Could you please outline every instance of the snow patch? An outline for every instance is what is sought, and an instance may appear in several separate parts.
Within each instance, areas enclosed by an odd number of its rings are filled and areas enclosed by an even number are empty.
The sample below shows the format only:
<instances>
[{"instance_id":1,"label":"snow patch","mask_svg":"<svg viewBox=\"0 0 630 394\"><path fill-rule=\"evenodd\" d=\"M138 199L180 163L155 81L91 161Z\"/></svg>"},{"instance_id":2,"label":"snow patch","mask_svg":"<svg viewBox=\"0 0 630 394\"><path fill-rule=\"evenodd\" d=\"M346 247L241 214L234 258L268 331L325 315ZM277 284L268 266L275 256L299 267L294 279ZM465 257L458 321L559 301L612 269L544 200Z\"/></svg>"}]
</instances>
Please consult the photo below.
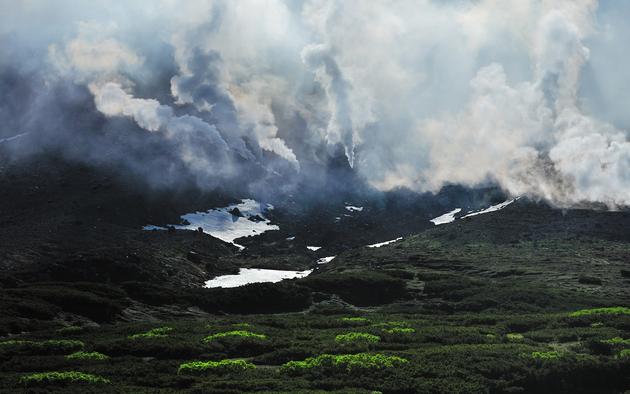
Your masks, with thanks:
<instances>
[{"instance_id":1,"label":"snow patch","mask_svg":"<svg viewBox=\"0 0 630 394\"><path fill-rule=\"evenodd\" d=\"M250 268L240 268L238 274L232 275L225 275L219 276L205 282L204 287L209 288L217 288L215 287L229 288L242 286L253 283L258 283L269 282L274 283L285 279L302 278L310 274L313 270L299 271L292 271Z\"/></svg>"},{"instance_id":2,"label":"snow patch","mask_svg":"<svg viewBox=\"0 0 630 394\"><path fill-rule=\"evenodd\" d=\"M9 137L2 139L0 139L0 143L3 143L12 141L20 138L28 134L28 132L24 133L22 133Z\"/></svg>"},{"instance_id":3,"label":"snow patch","mask_svg":"<svg viewBox=\"0 0 630 394\"><path fill-rule=\"evenodd\" d=\"M312 251L316 251L322 248L318 246L306 246L306 248Z\"/></svg>"},{"instance_id":4,"label":"snow patch","mask_svg":"<svg viewBox=\"0 0 630 394\"><path fill-rule=\"evenodd\" d=\"M379 248L396 242L403 239L401 238L403 237L398 237L398 238L391 240L379 243L368 245L367 246L367 247L372 248Z\"/></svg>"},{"instance_id":5,"label":"snow patch","mask_svg":"<svg viewBox=\"0 0 630 394\"><path fill-rule=\"evenodd\" d=\"M509 200L507 200L499 204L494 205L480 211L476 212L470 213L462 217L463 218L474 216L478 215L497 211L502 209L506 207L512 203L520 198L521 197L517 197L517 198Z\"/></svg>"},{"instance_id":6,"label":"snow patch","mask_svg":"<svg viewBox=\"0 0 630 394\"><path fill-rule=\"evenodd\" d=\"M345 206L345 209L350 212L359 212L363 211L364 208L363 207L359 207L350 205L346 205L348 206Z\"/></svg>"},{"instance_id":7,"label":"snow patch","mask_svg":"<svg viewBox=\"0 0 630 394\"><path fill-rule=\"evenodd\" d=\"M436 225L440 225L453 222L455 219L455 215L461 211L461 208L457 208L447 213L430 220L432 222Z\"/></svg>"},{"instance_id":8,"label":"snow patch","mask_svg":"<svg viewBox=\"0 0 630 394\"><path fill-rule=\"evenodd\" d=\"M234 240L241 237L256 235L272 230L279 230L279 226L270 224L270 221L263 216L265 211L274 208L269 204L264 205L251 199L244 199L241 203L222 208L212 209L205 212L197 212L184 215L180 217L188 224L178 225L173 225L177 229L197 230L200 226L203 232L217 238L234 245L242 250L244 247L235 243ZM143 226L143 230L163 230L166 228L152 225ZM243 216L237 216L230 213L236 207ZM258 216L264 220L256 221L250 220L247 218Z\"/></svg>"},{"instance_id":9,"label":"snow patch","mask_svg":"<svg viewBox=\"0 0 630 394\"><path fill-rule=\"evenodd\" d=\"M329 257L324 257L317 260L317 264L324 264L328 263L333 260L336 256L327 256Z\"/></svg>"}]
</instances>

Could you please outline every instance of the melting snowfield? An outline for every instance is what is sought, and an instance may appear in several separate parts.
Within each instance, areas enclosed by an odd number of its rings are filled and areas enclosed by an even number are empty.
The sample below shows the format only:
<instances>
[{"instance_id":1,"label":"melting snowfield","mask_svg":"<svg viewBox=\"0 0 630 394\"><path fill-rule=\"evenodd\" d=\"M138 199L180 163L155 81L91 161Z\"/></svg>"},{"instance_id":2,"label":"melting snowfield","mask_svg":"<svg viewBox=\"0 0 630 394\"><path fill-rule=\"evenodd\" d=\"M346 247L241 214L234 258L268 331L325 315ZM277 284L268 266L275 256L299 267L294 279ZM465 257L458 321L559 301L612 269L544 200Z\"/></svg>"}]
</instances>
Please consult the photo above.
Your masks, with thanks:
<instances>
[{"instance_id":1,"label":"melting snowfield","mask_svg":"<svg viewBox=\"0 0 630 394\"><path fill-rule=\"evenodd\" d=\"M505 201L502 203L494 205L482 210L476 212L470 213L462 217L463 218L474 216L478 215L492 212L500 210L506 207L515 201L518 200L519 196L517 198Z\"/></svg>"},{"instance_id":2,"label":"melting snowfield","mask_svg":"<svg viewBox=\"0 0 630 394\"><path fill-rule=\"evenodd\" d=\"M22 133L15 135L11 137L3 138L5 139L0 139L0 143L3 143L12 141L20 138L28 134L29 133Z\"/></svg>"},{"instance_id":3,"label":"melting snowfield","mask_svg":"<svg viewBox=\"0 0 630 394\"><path fill-rule=\"evenodd\" d=\"M455 215L461 211L461 208L457 208L447 213L435 218L430 220L432 222L436 225L440 225L453 222L455 219Z\"/></svg>"},{"instance_id":4,"label":"melting snowfield","mask_svg":"<svg viewBox=\"0 0 630 394\"><path fill-rule=\"evenodd\" d=\"M307 249L312 251L316 251L322 248L318 246L306 246Z\"/></svg>"},{"instance_id":5,"label":"melting snowfield","mask_svg":"<svg viewBox=\"0 0 630 394\"><path fill-rule=\"evenodd\" d=\"M336 256L326 256L328 257L324 257L317 260L317 264L324 264L328 263L333 260Z\"/></svg>"},{"instance_id":6,"label":"melting snowfield","mask_svg":"<svg viewBox=\"0 0 630 394\"><path fill-rule=\"evenodd\" d=\"M286 279L301 278L305 277L310 274L313 270L299 271L291 271L279 270L261 269L241 268L238 274L234 275L227 275L219 276L205 282L205 288L214 288L218 287L227 288L243 286L252 283L272 282L273 283Z\"/></svg>"},{"instance_id":7,"label":"melting snowfield","mask_svg":"<svg viewBox=\"0 0 630 394\"><path fill-rule=\"evenodd\" d=\"M401 238L403 237L398 237L398 238L391 240L379 243L368 245L367 246L367 247L372 248L379 248L396 242L403 239Z\"/></svg>"},{"instance_id":8,"label":"melting snowfield","mask_svg":"<svg viewBox=\"0 0 630 394\"><path fill-rule=\"evenodd\" d=\"M197 212L184 215L180 218L187 224L173 226L177 229L197 230L201 226L203 232L243 249L244 247L233 242L236 238L258 235L271 230L279 230L279 226L270 224L270 221L264 217L264 213L274 207L266 203L265 205L250 199L244 199L241 203L222 208L214 209L204 212ZM146 230L163 230L166 228L150 225L143 227ZM241 216L237 215L235 209L237 209Z\"/></svg>"},{"instance_id":9,"label":"melting snowfield","mask_svg":"<svg viewBox=\"0 0 630 394\"><path fill-rule=\"evenodd\" d=\"M471 212L459 218L460 219L488 213L497 211L502 209L506 207L515 201L516 201L521 197L516 197L516 198L509 200L503 202L475 212ZM457 208L445 214L430 220L432 222L436 225L450 223L456 220L455 215L460 212L461 212L461 208Z\"/></svg>"}]
</instances>

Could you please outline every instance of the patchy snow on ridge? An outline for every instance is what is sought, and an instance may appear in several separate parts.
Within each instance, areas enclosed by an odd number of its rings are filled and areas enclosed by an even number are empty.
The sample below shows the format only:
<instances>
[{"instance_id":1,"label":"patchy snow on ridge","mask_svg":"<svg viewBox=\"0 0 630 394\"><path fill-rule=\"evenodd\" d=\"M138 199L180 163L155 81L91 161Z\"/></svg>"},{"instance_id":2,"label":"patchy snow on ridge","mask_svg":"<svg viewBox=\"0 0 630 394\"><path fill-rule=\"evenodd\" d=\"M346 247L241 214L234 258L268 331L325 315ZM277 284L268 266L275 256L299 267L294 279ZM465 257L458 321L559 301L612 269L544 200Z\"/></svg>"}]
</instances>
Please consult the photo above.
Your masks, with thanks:
<instances>
[{"instance_id":1,"label":"patchy snow on ridge","mask_svg":"<svg viewBox=\"0 0 630 394\"><path fill-rule=\"evenodd\" d=\"M317 260L317 264L324 264L328 263L333 260L336 256L327 256L329 257L324 257Z\"/></svg>"},{"instance_id":2,"label":"patchy snow on ridge","mask_svg":"<svg viewBox=\"0 0 630 394\"><path fill-rule=\"evenodd\" d=\"M372 248L379 248L396 242L400 240L402 240L403 237L398 237L398 238L391 240L379 243L368 245L367 246L367 247Z\"/></svg>"},{"instance_id":3,"label":"patchy snow on ridge","mask_svg":"<svg viewBox=\"0 0 630 394\"><path fill-rule=\"evenodd\" d=\"M302 278L310 274L313 270L299 271L271 270L271 269L244 268L240 268L238 274L232 275L226 275L218 276L210 280L206 281L204 287L209 288L217 288L215 287L229 288L243 286L252 283L258 283L269 282L274 283L285 279Z\"/></svg>"},{"instance_id":4,"label":"patchy snow on ridge","mask_svg":"<svg viewBox=\"0 0 630 394\"><path fill-rule=\"evenodd\" d=\"M274 208L268 204L263 204L250 199L244 199L241 203L222 208L212 209L205 212L198 212L187 214L180 217L188 224L178 225L173 225L177 229L197 230L200 226L204 233L211 235L224 241L233 244L243 250L244 247L233 242L236 238L258 235L271 230L279 230L279 226L270 224L270 221L263 216L265 211ZM149 225L142 228L146 230L164 230L164 227ZM229 212L236 208L244 216L236 216ZM258 216L261 220L251 221L248 218Z\"/></svg>"},{"instance_id":5,"label":"patchy snow on ridge","mask_svg":"<svg viewBox=\"0 0 630 394\"><path fill-rule=\"evenodd\" d=\"M461 217L464 218L469 217L501 210L520 198L521 197L519 197L509 200L507 200L499 204L494 205L482 210L476 212L470 213Z\"/></svg>"},{"instance_id":6,"label":"patchy snow on ridge","mask_svg":"<svg viewBox=\"0 0 630 394\"><path fill-rule=\"evenodd\" d=\"M26 133L21 133L13 136L2 139L0 139L0 143L3 143L12 141L22 137L28 134L28 132L24 132Z\"/></svg>"},{"instance_id":7,"label":"patchy snow on ridge","mask_svg":"<svg viewBox=\"0 0 630 394\"><path fill-rule=\"evenodd\" d=\"M318 246L306 246L307 249L312 251L316 251L322 248Z\"/></svg>"},{"instance_id":8,"label":"patchy snow on ridge","mask_svg":"<svg viewBox=\"0 0 630 394\"><path fill-rule=\"evenodd\" d=\"M363 207L359 207L350 205L346 205L348 206L345 206L345 209L350 212L359 212L363 211L364 208Z\"/></svg>"},{"instance_id":9,"label":"patchy snow on ridge","mask_svg":"<svg viewBox=\"0 0 630 394\"><path fill-rule=\"evenodd\" d=\"M436 225L440 225L453 222L455 219L455 215L461 211L461 208L457 208L447 213L435 218L430 220L432 222Z\"/></svg>"}]
</instances>

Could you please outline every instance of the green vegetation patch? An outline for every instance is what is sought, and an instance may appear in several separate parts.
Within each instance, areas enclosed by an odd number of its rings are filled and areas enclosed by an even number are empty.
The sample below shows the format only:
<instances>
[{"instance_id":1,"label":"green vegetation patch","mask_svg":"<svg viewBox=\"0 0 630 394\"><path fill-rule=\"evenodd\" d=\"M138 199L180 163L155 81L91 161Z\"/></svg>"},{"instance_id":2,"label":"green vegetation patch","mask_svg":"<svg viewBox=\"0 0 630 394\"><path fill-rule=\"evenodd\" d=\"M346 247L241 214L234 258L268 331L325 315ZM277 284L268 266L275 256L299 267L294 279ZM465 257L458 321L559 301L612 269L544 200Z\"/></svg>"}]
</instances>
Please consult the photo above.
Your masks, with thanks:
<instances>
[{"instance_id":1,"label":"green vegetation patch","mask_svg":"<svg viewBox=\"0 0 630 394\"><path fill-rule=\"evenodd\" d=\"M539 360L554 360L560 358L560 353L556 351L540 352L542 351L535 351L531 353L531 357L534 359Z\"/></svg>"},{"instance_id":2,"label":"green vegetation patch","mask_svg":"<svg viewBox=\"0 0 630 394\"><path fill-rule=\"evenodd\" d=\"M600 308L584 309L573 312L568 315L572 317L577 317L593 315L630 315L630 308L618 306L616 307L604 307Z\"/></svg>"},{"instance_id":3,"label":"green vegetation patch","mask_svg":"<svg viewBox=\"0 0 630 394\"><path fill-rule=\"evenodd\" d=\"M9 340L0 342L0 351L16 351L20 352L24 351L31 352L38 352L50 354L62 354L80 350L84 348L84 342L77 340L50 340L42 341L18 340Z\"/></svg>"},{"instance_id":4,"label":"green vegetation patch","mask_svg":"<svg viewBox=\"0 0 630 394\"><path fill-rule=\"evenodd\" d=\"M238 359L227 359L229 360L213 361L194 361L181 364L178 369L178 374L198 374L207 372L228 373L241 372L250 369L254 369L255 365L244 360Z\"/></svg>"},{"instance_id":5,"label":"green vegetation patch","mask_svg":"<svg viewBox=\"0 0 630 394\"><path fill-rule=\"evenodd\" d=\"M609 339L600 341L603 343L611 345L621 345L625 346L626 345L630 345L630 339L624 339L620 337L616 337Z\"/></svg>"},{"instance_id":6,"label":"green vegetation patch","mask_svg":"<svg viewBox=\"0 0 630 394\"><path fill-rule=\"evenodd\" d=\"M292 374L298 374L311 369L327 369L347 372L358 369L379 369L390 368L408 363L408 360L397 356L388 356L381 354L358 353L358 354L335 355L325 354L315 357L308 358L302 361L292 361L285 363L282 367L282 371Z\"/></svg>"},{"instance_id":7,"label":"green vegetation patch","mask_svg":"<svg viewBox=\"0 0 630 394\"><path fill-rule=\"evenodd\" d=\"M364 342L373 343L378 343L382 339L378 336L372 334L359 332L350 332L352 333L340 334L335 337L335 341L341 343Z\"/></svg>"},{"instance_id":8,"label":"green vegetation patch","mask_svg":"<svg viewBox=\"0 0 630 394\"><path fill-rule=\"evenodd\" d=\"M232 331L222 332L211 335L204 338L202 342L210 342L217 339L229 337L245 338L250 339L259 340L263 340L267 339L267 335L255 333L249 331L243 330L234 330Z\"/></svg>"},{"instance_id":9,"label":"green vegetation patch","mask_svg":"<svg viewBox=\"0 0 630 394\"><path fill-rule=\"evenodd\" d=\"M524 340L524 336L522 334L516 333L507 333L506 336L507 340L513 342L519 342Z\"/></svg>"},{"instance_id":10,"label":"green vegetation patch","mask_svg":"<svg viewBox=\"0 0 630 394\"><path fill-rule=\"evenodd\" d=\"M624 349L620 351L618 355L619 358L630 358L630 349Z\"/></svg>"},{"instance_id":11,"label":"green vegetation patch","mask_svg":"<svg viewBox=\"0 0 630 394\"><path fill-rule=\"evenodd\" d=\"M109 359L109 356L99 352L91 352L79 351L66 356L65 358L71 360L98 360L100 361Z\"/></svg>"},{"instance_id":12,"label":"green vegetation patch","mask_svg":"<svg viewBox=\"0 0 630 394\"><path fill-rule=\"evenodd\" d=\"M110 380L97 375L74 371L64 371L60 372L47 372L39 373L23 376L20 380L20 382L27 385L65 384L74 383L103 384L109 384Z\"/></svg>"},{"instance_id":13,"label":"green vegetation patch","mask_svg":"<svg viewBox=\"0 0 630 394\"><path fill-rule=\"evenodd\" d=\"M407 327L392 327L394 328L389 328L383 329L383 332L390 334L412 334L416 332L417 331L413 328Z\"/></svg>"},{"instance_id":14,"label":"green vegetation patch","mask_svg":"<svg viewBox=\"0 0 630 394\"><path fill-rule=\"evenodd\" d=\"M167 337L168 332L172 331L174 329L170 327L158 327L160 328L155 328L143 333L134 334L129 336L129 339L152 338L162 338Z\"/></svg>"},{"instance_id":15,"label":"green vegetation patch","mask_svg":"<svg viewBox=\"0 0 630 394\"><path fill-rule=\"evenodd\" d=\"M355 325L366 325L370 323L370 320L366 318L362 317L342 317L340 320L345 323L349 323Z\"/></svg>"}]
</instances>

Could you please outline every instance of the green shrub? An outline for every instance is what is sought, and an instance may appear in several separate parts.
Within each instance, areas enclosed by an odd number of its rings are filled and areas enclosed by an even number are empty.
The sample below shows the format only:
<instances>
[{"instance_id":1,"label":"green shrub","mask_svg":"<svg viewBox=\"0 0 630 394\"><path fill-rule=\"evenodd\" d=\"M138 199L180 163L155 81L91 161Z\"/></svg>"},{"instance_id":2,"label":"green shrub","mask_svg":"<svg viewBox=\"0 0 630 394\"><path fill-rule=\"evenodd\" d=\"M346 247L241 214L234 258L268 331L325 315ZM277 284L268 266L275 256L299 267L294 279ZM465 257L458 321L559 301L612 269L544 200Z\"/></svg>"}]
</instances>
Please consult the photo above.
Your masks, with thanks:
<instances>
[{"instance_id":1,"label":"green shrub","mask_svg":"<svg viewBox=\"0 0 630 394\"><path fill-rule=\"evenodd\" d=\"M394 328L383 329L383 332L390 334L411 334L416 332L417 331L413 328L407 327L392 327Z\"/></svg>"},{"instance_id":2,"label":"green shrub","mask_svg":"<svg viewBox=\"0 0 630 394\"><path fill-rule=\"evenodd\" d=\"M83 349L85 345L82 341L76 340L49 340L37 342L38 341L22 340L9 340L0 342L0 351L21 352L48 354L65 354Z\"/></svg>"},{"instance_id":3,"label":"green shrub","mask_svg":"<svg viewBox=\"0 0 630 394\"><path fill-rule=\"evenodd\" d=\"M404 321L387 321L389 322L377 323L372 326L377 327L383 327L387 328L392 327L409 327L410 325L408 322Z\"/></svg>"},{"instance_id":4,"label":"green shrub","mask_svg":"<svg viewBox=\"0 0 630 394\"><path fill-rule=\"evenodd\" d=\"M364 342L372 343L376 343L380 342L381 337L372 334L359 332L350 332L352 333L340 334L335 337L335 341L341 343Z\"/></svg>"},{"instance_id":5,"label":"green shrub","mask_svg":"<svg viewBox=\"0 0 630 394\"><path fill-rule=\"evenodd\" d=\"M0 341L0 349L6 349L10 348L21 347L35 344L36 342L24 340L7 340L5 341Z\"/></svg>"},{"instance_id":6,"label":"green shrub","mask_svg":"<svg viewBox=\"0 0 630 394\"><path fill-rule=\"evenodd\" d=\"M244 360L238 359L233 360L209 361L194 361L181 364L178 369L178 374L199 374L205 372L228 373L239 372L255 368L255 365Z\"/></svg>"},{"instance_id":7,"label":"green shrub","mask_svg":"<svg viewBox=\"0 0 630 394\"><path fill-rule=\"evenodd\" d=\"M100 376L76 371L64 371L62 372L51 372L37 373L25 376L20 379L20 382L26 385L62 384L75 383L106 384L110 383L111 381Z\"/></svg>"},{"instance_id":8,"label":"green shrub","mask_svg":"<svg viewBox=\"0 0 630 394\"><path fill-rule=\"evenodd\" d=\"M531 357L537 360L554 360L560 358L560 353L555 351L542 352L538 351L535 351L531 353Z\"/></svg>"},{"instance_id":9,"label":"green shrub","mask_svg":"<svg viewBox=\"0 0 630 394\"><path fill-rule=\"evenodd\" d=\"M158 327L160 328L155 328L143 333L134 334L129 336L129 339L150 338L162 338L167 337L167 333L173 330L173 328L169 327Z\"/></svg>"},{"instance_id":10,"label":"green shrub","mask_svg":"<svg viewBox=\"0 0 630 394\"><path fill-rule=\"evenodd\" d=\"M280 370L292 374L298 374L311 369L324 369L342 372L347 372L358 369L379 369L390 368L408 363L408 360L397 356L388 356L381 354L358 353L358 354L335 355L325 354L315 357L308 358L302 361L291 361L284 364Z\"/></svg>"},{"instance_id":11,"label":"green shrub","mask_svg":"<svg viewBox=\"0 0 630 394\"><path fill-rule=\"evenodd\" d=\"M630 349L624 349L620 351L618 355L618 358L630 358Z\"/></svg>"},{"instance_id":12,"label":"green shrub","mask_svg":"<svg viewBox=\"0 0 630 394\"><path fill-rule=\"evenodd\" d=\"M267 339L267 336L263 334L259 334L244 330L235 330L233 331L222 332L210 335L204 338L202 342L210 342L217 339L229 337L233 337L250 339L257 340L263 340Z\"/></svg>"},{"instance_id":13,"label":"green shrub","mask_svg":"<svg viewBox=\"0 0 630 394\"><path fill-rule=\"evenodd\" d=\"M370 324L370 320L366 318L362 317L343 317L339 320L344 323L355 326L362 326Z\"/></svg>"},{"instance_id":14,"label":"green shrub","mask_svg":"<svg viewBox=\"0 0 630 394\"><path fill-rule=\"evenodd\" d=\"M75 326L67 326L56 330L57 332L61 334L68 335L75 334L83 332L84 328L83 327Z\"/></svg>"},{"instance_id":15,"label":"green shrub","mask_svg":"<svg viewBox=\"0 0 630 394\"><path fill-rule=\"evenodd\" d=\"M513 342L519 342L524 340L524 336L522 334L516 333L507 333L506 336L507 340Z\"/></svg>"},{"instance_id":16,"label":"green shrub","mask_svg":"<svg viewBox=\"0 0 630 394\"><path fill-rule=\"evenodd\" d=\"M568 315L572 317L577 317L593 315L630 315L630 308L618 306L616 307L604 307L600 308L584 309L573 312Z\"/></svg>"},{"instance_id":17,"label":"green shrub","mask_svg":"<svg viewBox=\"0 0 630 394\"><path fill-rule=\"evenodd\" d=\"M66 359L73 360L106 360L110 358L106 355L102 353L98 352L89 352L79 351L66 356L65 357Z\"/></svg>"},{"instance_id":18,"label":"green shrub","mask_svg":"<svg viewBox=\"0 0 630 394\"><path fill-rule=\"evenodd\" d=\"M620 337L615 337L613 338L601 341L601 342L606 344L613 345L630 345L630 339L624 339Z\"/></svg>"}]
</instances>

